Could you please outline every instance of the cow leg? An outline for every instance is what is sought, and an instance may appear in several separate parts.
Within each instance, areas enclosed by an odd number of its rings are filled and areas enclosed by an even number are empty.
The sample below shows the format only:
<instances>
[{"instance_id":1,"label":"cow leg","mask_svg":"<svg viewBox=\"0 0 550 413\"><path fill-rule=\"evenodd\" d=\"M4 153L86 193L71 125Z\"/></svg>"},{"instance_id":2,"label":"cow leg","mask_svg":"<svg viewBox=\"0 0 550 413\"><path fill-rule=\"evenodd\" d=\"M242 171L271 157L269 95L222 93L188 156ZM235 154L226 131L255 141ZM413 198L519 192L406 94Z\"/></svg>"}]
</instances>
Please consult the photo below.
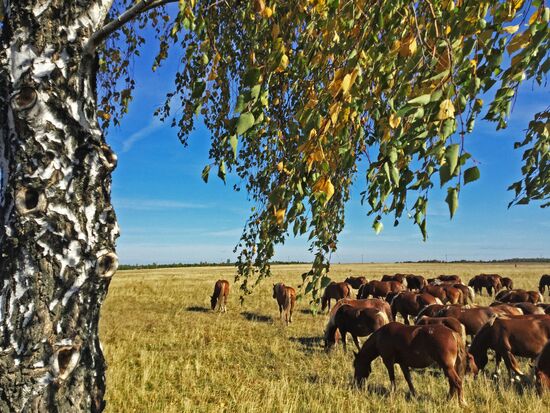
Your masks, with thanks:
<instances>
[{"instance_id":1,"label":"cow leg","mask_svg":"<svg viewBox=\"0 0 550 413\"><path fill-rule=\"evenodd\" d=\"M352 334L352 337L355 344L358 350L360 351L361 347L360 349L360 344L358 339L357 336Z\"/></svg>"},{"instance_id":2,"label":"cow leg","mask_svg":"<svg viewBox=\"0 0 550 413\"><path fill-rule=\"evenodd\" d=\"M394 360L392 359L390 360L383 360L384 363L388 372L391 384L391 391L395 393L396 387L395 379L394 364Z\"/></svg>"},{"instance_id":3,"label":"cow leg","mask_svg":"<svg viewBox=\"0 0 550 413\"><path fill-rule=\"evenodd\" d=\"M280 304L279 306L280 318L281 322L283 319L283 308Z\"/></svg>"},{"instance_id":4,"label":"cow leg","mask_svg":"<svg viewBox=\"0 0 550 413\"><path fill-rule=\"evenodd\" d=\"M523 378L524 376L523 372L519 369L519 365L517 361L513 355L510 351L506 351L502 356L503 359L507 367L509 374L510 380L512 381L514 380L513 373L514 372L519 376Z\"/></svg>"},{"instance_id":5,"label":"cow leg","mask_svg":"<svg viewBox=\"0 0 550 413\"><path fill-rule=\"evenodd\" d=\"M410 392L413 397L416 397L416 391L415 391L409 367L403 364L400 364L400 367L406 380L409 387Z\"/></svg>"},{"instance_id":6,"label":"cow leg","mask_svg":"<svg viewBox=\"0 0 550 413\"><path fill-rule=\"evenodd\" d=\"M339 328L342 341L343 349L345 353L347 350L347 340L346 342L347 331Z\"/></svg>"},{"instance_id":7,"label":"cow leg","mask_svg":"<svg viewBox=\"0 0 550 413\"><path fill-rule=\"evenodd\" d=\"M449 384L449 397L452 398L456 394L461 405L466 405L463 395L462 386L462 380L454 368L450 366L443 368L444 374L448 378Z\"/></svg>"}]
</instances>

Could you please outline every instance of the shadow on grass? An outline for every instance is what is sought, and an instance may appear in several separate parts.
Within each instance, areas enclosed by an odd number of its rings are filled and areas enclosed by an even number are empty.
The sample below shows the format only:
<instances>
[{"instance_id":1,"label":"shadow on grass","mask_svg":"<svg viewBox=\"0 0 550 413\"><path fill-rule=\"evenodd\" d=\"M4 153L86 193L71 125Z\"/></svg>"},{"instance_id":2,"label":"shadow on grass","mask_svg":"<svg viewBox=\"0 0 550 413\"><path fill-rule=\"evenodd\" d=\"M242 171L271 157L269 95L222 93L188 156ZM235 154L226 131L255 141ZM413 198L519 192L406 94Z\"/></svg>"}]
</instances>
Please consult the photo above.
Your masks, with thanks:
<instances>
[{"instance_id":1,"label":"shadow on grass","mask_svg":"<svg viewBox=\"0 0 550 413\"><path fill-rule=\"evenodd\" d=\"M208 308L199 306L190 306L186 308L186 311L192 312L196 312L205 313L212 311Z\"/></svg>"},{"instance_id":2,"label":"shadow on grass","mask_svg":"<svg viewBox=\"0 0 550 413\"><path fill-rule=\"evenodd\" d=\"M264 315L246 311L245 312L241 312L241 315L249 321L252 321L266 323L273 323L274 320L273 320L272 316Z\"/></svg>"},{"instance_id":3,"label":"shadow on grass","mask_svg":"<svg viewBox=\"0 0 550 413\"><path fill-rule=\"evenodd\" d=\"M303 314L310 315L321 315L321 313L322 312L318 311L315 313L310 309L300 309L299 312Z\"/></svg>"},{"instance_id":4,"label":"shadow on grass","mask_svg":"<svg viewBox=\"0 0 550 413\"><path fill-rule=\"evenodd\" d=\"M323 337L291 337L288 339L292 342L298 343L303 351L310 353L319 351L323 351Z\"/></svg>"}]
</instances>

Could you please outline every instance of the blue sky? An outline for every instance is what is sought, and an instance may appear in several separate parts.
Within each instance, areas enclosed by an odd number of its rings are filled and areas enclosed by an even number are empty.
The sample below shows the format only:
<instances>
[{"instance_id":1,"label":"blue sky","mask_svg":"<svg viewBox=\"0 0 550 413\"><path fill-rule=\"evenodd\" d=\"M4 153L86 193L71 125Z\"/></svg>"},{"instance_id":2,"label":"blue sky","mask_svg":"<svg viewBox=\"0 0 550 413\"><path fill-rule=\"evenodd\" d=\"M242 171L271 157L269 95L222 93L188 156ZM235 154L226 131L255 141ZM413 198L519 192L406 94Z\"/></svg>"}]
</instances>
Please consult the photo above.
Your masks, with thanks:
<instances>
[{"instance_id":1,"label":"blue sky","mask_svg":"<svg viewBox=\"0 0 550 413\"><path fill-rule=\"evenodd\" d=\"M244 192L233 192L231 178L226 186L213 173L207 185L201 179L202 168L208 163L209 131L200 125L193 133L186 148L177 140L176 131L152 116L154 109L163 103L165 93L170 90L177 59L173 58L157 72L151 72L148 53L144 53L145 58L136 61L137 90L128 115L122 121L122 125L109 132L108 141L118 155L119 161L113 177L112 196L121 229L121 236L118 241L118 253L122 263L216 262L234 258L233 248L237 242L251 207ZM466 138L466 147L479 163L481 179L462 188L457 215L450 221L444 191L431 190L428 217L428 240L423 242L419 230L409 221L404 218L396 229L391 216L384 219L385 229L379 236L371 230L372 218L366 215L367 210L361 206L359 193L365 186L363 175L359 174L353 188L352 197L346 208L346 228L341 236L337 253L333 255L333 262L373 262L434 259L492 259L516 257L550 257L550 209L542 209L536 204L506 208L513 195L505 188L519 178L522 152L513 150L513 143L520 138L532 115L548 106L550 89L529 83L522 87L507 129L496 133L495 125L487 122L478 122L474 133ZM307 239L290 237L277 251L275 259L311 261Z\"/></svg>"}]
</instances>

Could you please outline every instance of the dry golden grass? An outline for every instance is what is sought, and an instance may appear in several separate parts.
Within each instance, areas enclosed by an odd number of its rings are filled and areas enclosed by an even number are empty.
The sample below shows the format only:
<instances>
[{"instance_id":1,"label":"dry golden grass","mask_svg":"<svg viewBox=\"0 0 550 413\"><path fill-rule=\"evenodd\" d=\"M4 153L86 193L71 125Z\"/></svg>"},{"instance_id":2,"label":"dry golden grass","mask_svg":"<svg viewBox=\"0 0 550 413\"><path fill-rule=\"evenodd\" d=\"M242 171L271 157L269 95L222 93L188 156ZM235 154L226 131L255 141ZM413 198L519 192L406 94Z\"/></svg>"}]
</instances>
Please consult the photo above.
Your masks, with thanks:
<instances>
[{"instance_id":1,"label":"dry golden grass","mask_svg":"<svg viewBox=\"0 0 550 413\"><path fill-rule=\"evenodd\" d=\"M271 297L271 282L281 281L294 286L299 285L301 273L310 268L305 266L275 266L273 279L265 282L240 307L237 287L232 285L227 314L220 314L209 311L209 300L215 280L223 278L233 281L233 268L186 268L128 271L121 271L114 278L103 310L100 329L105 353L109 365L108 374L107 411L112 412L331 412L396 412L401 411L444 412L539 412L550 411L550 398L541 399L531 387L519 388L509 383L506 373L497 381L483 375L465 380L465 395L469 406L462 410L456 401L447 400L448 384L437 369L415 370L413 378L419 397L410 400L404 378L396 365L398 391L388 395L389 379L380 358L373 363L373 372L365 389L360 391L352 387L352 343L346 354L340 348L328 355L323 351L321 338L326 319L325 315L312 316L305 301L298 302L293 323L287 328L279 321L276 303ZM541 274L548 271L547 266L532 264L504 265L452 264L356 264L352 265L334 265L331 269L331 278L342 281L347 275L365 275L370 279L398 272L412 272L430 277L442 274L459 274L465 281L479 272L494 272L513 277L516 287L535 288ZM490 298L483 296L476 299L478 303L490 303Z\"/></svg>"}]
</instances>

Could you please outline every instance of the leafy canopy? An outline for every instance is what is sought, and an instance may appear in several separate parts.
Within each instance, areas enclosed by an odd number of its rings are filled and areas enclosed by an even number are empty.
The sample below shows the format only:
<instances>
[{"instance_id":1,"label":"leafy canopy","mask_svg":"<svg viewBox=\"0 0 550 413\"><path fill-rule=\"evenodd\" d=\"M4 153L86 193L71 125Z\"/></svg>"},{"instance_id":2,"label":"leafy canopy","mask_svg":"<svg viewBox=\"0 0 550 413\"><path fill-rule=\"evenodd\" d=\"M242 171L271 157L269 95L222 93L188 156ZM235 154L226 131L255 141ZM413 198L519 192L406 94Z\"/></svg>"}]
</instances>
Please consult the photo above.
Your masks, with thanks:
<instances>
[{"instance_id":1,"label":"leafy canopy","mask_svg":"<svg viewBox=\"0 0 550 413\"><path fill-rule=\"evenodd\" d=\"M344 207L360 161L367 160L366 187L362 197L377 233L382 230L382 214L393 214L396 226L405 214L412 219L426 239L429 190L436 185L447 188L447 201L451 218L457 209L461 187L479 178L479 168L468 152L466 135L472 132L479 117L496 123L497 129L504 129L520 84L529 80L539 85L545 82L550 63L548 54L550 9L540 0L425 0L421 1L317 0L180 0L176 9L152 9L105 44L100 62L104 93L100 115L106 123L127 110L134 84L128 69L128 59L144 42L139 29L152 23L160 45L153 71L175 50L184 55L173 88L158 114L178 128L178 135L184 145L199 116L212 133L211 162L202 173L206 182L212 168L223 181L231 170L236 173L255 204L238 246L238 276L244 294L249 293L254 284L270 274L270 263L276 243L282 243L288 234L308 234L315 257L312 271L303 275L307 292L317 301L320 288L328 283L328 263L344 224ZM525 138L515 146L525 148L523 178L509 187L515 191L515 203L523 204L537 199L550 206L549 108L532 119ZM112 9L112 18L133 2L127 1ZM494 96L486 103L481 97L488 93ZM126 49L119 48L123 38Z\"/></svg>"}]
</instances>

